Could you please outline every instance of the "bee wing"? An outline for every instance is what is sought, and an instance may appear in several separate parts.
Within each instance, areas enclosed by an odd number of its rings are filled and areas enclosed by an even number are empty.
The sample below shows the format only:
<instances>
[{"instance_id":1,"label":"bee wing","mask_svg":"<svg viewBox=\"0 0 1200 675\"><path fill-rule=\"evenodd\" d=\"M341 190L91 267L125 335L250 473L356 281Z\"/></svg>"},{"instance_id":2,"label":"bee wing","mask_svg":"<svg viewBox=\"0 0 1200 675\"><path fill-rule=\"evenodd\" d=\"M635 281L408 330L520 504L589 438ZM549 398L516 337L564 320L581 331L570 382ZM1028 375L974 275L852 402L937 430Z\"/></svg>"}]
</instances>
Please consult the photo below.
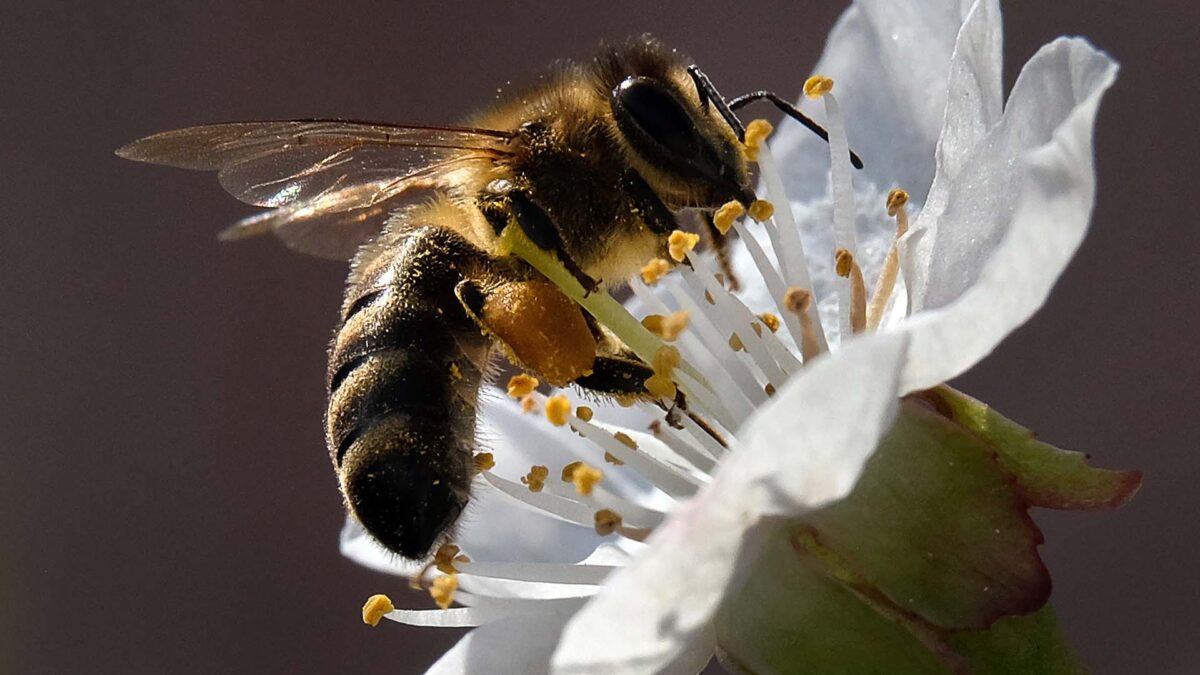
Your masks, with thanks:
<instances>
[{"instance_id":1,"label":"bee wing","mask_svg":"<svg viewBox=\"0 0 1200 675\"><path fill-rule=\"evenodd\" d=\"M239 199L255 206L278 207L324 195L331 189L386 182L432 164L459 150L500 157L508 154L505 147L512 133L478 128L438 126L405 126L331 120L231 123L200 126L159 133L117 149L117 155L132 160L196 170L216 170L223 188Z\"/></svg>"},{"instance_id":2,"label":"bee wing","mask_svg":"<svg viewBox=\"0 0 1200 675\"><path fill-rule=\"evenodd\" d=\"M198 126L156 134L117 149L117 154L127 159L196 170L216 170L222 187L245 203L274 209L249 217L223 232L222 239L238 239L271 231L292 248L323 257L348 258L361 243L377 234L387 216L406 193L419 188L436 188L445 172L466 161L494 160L509 154L505 147L512 133L478 128L439 126L404 126L333 120L302 120L294 121L233 123Z\"/></svg>"}]
</instances>

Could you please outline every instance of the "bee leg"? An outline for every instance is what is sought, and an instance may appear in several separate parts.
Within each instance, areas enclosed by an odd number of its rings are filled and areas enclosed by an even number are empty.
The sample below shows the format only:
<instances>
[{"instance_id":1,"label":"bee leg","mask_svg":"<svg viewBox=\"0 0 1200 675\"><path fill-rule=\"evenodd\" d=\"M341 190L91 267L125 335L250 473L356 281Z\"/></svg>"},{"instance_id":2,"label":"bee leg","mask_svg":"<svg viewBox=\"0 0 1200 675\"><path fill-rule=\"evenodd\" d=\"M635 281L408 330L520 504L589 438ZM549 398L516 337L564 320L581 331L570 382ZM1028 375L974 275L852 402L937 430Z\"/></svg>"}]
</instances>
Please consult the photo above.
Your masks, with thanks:
<instances>
[{"instance_id":1,"label":"bee leg","mask_svg":"<svg viewBox=\"0 0 1200 675\"><path fill-rule=\"evenodd\" d=\"M510 216L533 243L541 249L554 253L567 270L581 285L588 294L599 289L599 282L585 273L567 252L559 229L544 209L537 205L526 191L515 186L509 181L501 179L491 182L478 199L479 206L497 234L510 225Z\"/></svg>"},{"instance_id":2,"label":"bee leg","mask_svg":"<svg viewBox=\"0 0 1200 675\"><path fill-rule=\"evenodd\" d=\"M455 295L467 314L483 332L493 339L513 364L532 372L545 381L556 386L564 385L592 371L596 355L596 342L579 307L550 282L539 279L492 279L485 285L476 280L466 278L455 287Z\"/></svg>"}]
</instances>

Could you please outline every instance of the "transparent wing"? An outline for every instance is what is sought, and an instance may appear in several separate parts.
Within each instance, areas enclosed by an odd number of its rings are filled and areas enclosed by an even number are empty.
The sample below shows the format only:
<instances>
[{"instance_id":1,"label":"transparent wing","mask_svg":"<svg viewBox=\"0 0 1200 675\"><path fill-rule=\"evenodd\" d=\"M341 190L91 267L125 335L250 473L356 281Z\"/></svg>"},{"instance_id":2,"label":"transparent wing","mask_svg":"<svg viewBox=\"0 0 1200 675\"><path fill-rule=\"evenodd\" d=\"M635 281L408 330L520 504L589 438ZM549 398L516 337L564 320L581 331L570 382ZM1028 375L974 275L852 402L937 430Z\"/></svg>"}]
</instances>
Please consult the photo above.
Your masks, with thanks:
<instances>
[{"instance_id":1,"label":"transparent wing","mask_svg":"<svg viewBox=\"0 0 1200 675\"><path fill-rule=\"evenodd\" d=\"M274 209L245 219L221 234L223 239L237 239L272 231L291 248L323 257L347 258L359 245L378 232L390 211L413 189L437 188L446 171L468 161L494 161L509 154L506 147L512 133L485 129L441 126L405 126L329 120L215 124L170 131L145 138L118 149L117 154L127 159L196 170L216 170L222 187L245 203Z\"/></svg>"}]
</instances>

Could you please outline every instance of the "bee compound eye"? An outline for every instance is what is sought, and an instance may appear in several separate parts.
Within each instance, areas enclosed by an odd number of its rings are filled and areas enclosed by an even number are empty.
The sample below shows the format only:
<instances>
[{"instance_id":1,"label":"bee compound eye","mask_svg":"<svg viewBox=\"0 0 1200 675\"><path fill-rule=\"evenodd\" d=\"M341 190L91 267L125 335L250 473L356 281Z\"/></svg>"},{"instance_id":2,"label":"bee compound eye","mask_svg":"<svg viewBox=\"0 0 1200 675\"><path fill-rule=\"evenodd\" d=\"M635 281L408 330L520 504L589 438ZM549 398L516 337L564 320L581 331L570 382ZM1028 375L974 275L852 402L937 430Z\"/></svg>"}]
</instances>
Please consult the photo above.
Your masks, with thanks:
<instances>
[{"instance_id":1,"label":"bee compound eye","mask_svg":"<svg viewBox=\"0 0 1200 675\"><path fill-rule=\"evenodd\" d=\"M673 94L661 84L649 78L631 77L623 81L613 92L613 108L619 124L633 122L639 130L668 151L682 158L692 158L700 154L701 142L694 122Z\"/></svg>"}]
</instances>

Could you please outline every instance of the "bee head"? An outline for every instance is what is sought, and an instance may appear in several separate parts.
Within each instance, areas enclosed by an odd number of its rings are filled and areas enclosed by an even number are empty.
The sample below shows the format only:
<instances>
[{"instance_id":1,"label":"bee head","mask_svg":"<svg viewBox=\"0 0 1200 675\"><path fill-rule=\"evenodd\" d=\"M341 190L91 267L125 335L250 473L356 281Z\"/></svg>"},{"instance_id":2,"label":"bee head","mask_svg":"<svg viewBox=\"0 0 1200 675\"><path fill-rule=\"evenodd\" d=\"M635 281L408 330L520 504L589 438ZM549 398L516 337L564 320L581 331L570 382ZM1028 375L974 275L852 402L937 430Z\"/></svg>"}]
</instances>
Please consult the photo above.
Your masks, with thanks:
<instances>
[{"instance_id":1,"label":"bee head","mask_svg":"<svg viewBox=\"0 0 1200 675\"><path fill-rule=\"evenodd\" d=\"M678 56L652 39L644 38L619 49L607 52L599 61L601 78L606 87L615 133L631 163L668 203L675 207L686 206L714 208L734 199L748 206L755 198L741 141L742 127L702 73L682 64Z\"/></svg>"}]
</instances>

